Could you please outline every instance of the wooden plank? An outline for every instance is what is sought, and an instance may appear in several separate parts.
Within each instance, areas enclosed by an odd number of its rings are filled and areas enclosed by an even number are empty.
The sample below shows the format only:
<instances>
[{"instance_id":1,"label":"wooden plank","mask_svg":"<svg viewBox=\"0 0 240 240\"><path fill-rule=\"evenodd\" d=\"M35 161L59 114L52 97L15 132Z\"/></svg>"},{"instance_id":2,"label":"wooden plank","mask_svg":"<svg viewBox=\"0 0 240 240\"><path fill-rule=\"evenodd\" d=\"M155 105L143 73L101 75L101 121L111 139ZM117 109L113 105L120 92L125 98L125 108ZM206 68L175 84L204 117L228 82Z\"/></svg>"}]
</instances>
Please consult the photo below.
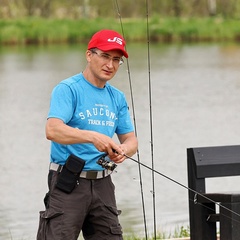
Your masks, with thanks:
<instances>
[{"instance_id":1,"label":"wooden plank","mask_svg":"<svg viewBox=\"0 0 240 240\"><path fill-rule=\"evenodd\" d=\"M196 174L197 178L219 177L224 176L233 176L240 175L240 145L235 145L237 146L227 146L207 147L193 148L194 157L196 166Z\"/></svg>"},{"instance_id":2,"label":"wooden plank","mask_svg":"<svg viewBox=\"0 0 240 240\"><path fill-rule=\"evenodd\" d=\"M202 203L211 202L213 201L219 203L239 203L240 201L240 193L204 193L206 194L201 194L204 196L198 195L197 196L197 202Z\"/></svg>"}]
</instances>

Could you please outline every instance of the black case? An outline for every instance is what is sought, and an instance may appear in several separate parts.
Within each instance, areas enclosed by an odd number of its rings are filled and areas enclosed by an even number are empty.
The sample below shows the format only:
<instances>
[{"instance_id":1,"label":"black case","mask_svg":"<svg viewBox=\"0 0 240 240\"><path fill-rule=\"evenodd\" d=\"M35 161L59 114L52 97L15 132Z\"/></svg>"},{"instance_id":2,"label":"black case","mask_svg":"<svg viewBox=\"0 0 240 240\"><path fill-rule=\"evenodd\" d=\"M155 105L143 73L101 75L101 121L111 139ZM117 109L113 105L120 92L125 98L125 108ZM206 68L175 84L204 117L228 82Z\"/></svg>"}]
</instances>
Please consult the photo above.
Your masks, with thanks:
<instances>
[{"instance_id":1,"label":"black case","mask_svg":"<svg viewBox=\"0 0 240 240\"><path fill-rule=\"evenodd\" d=\"M67 160L60 173L59 173L56 185L57 188L67 193L71 193L76 186L81 172L85 164L85 161L78 157L74 155L70 155Z\"/></svg>"}]
</instances>

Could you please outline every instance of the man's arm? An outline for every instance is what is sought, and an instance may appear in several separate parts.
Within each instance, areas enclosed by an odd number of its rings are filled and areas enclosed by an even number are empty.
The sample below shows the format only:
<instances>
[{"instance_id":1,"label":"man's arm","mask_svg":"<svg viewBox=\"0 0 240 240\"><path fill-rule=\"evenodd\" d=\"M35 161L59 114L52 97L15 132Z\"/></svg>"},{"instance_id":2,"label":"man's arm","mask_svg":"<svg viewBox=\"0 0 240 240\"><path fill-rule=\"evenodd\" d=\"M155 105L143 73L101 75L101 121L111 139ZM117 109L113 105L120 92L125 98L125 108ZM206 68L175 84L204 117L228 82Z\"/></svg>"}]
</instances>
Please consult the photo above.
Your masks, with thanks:
<instances>
[{"instance_id":1,"label":"man's arm","mask_svg":"<svg viewBox=\"0 0 240 240\"><path fill-rule=\"evenodd\" d=\"M61 144L66 144L87 143L91 143L101 152L105 152L109 155L116 155L113 151L114 148L118 153L123 154L123 151L121 147L117 144L109 137L103 134L93 131L83 130L76 128L71 127L67 125L61 120L57 118L50 118L47 120L46 127L46 135L47 139Z\"/></svg>"},{"instance_id":2,"label":"man's arm","mask_svg":"<svg viewBox=\"0 0 240 240\"><path fill-rule=\"evenodd\" d=\"M136 153L138 146L138 142L134 132L130 132L130 133L118 135L118 138L121 144L120 146L126 155L131 157L133 155Z\"/></svg>"}]
</instances>

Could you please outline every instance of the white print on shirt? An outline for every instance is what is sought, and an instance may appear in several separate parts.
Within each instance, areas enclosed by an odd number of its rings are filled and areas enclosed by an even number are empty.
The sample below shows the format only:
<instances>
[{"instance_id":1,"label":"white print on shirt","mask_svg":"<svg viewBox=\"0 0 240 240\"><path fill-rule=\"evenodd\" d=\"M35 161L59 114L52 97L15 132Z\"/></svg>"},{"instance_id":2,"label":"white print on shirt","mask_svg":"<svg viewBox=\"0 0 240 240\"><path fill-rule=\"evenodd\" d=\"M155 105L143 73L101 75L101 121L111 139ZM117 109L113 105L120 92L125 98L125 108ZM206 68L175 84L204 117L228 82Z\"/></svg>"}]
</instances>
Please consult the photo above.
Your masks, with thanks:
<instances>
[{"instance_id":1,"label":"white print on shirt","mask_svg":"<svg viewBox=\"0 0 240 240\"><path fill-rule=\"evenodd\" d=\"M79 115L81 120L83 120L87 119L89 125L97 125L114 127L114 119L115 121L116 119L116 114L108 109L101 107L93 107L95 108L85 110L84 112L80 112ZM100 120L95 118L99 116L109 119L107 120ZM94 120L93 118L94 116ZM113 121L111 121L112 119Z\"/></svg>"},{"instance_id":2,"label":"white print on shirt","mask_svg":"<svg viewBox=\"0 0 240 240\"><path fill-rule=\"evenodd\" d=\"M88 124L92 125L96 125L109 126L114 127L114 122L112 121L105 121L90 119L88 119Z\"/></svg>"},{"instance_id":3,"label":"white print on shirt","mask_svg":"<svg viewBox=\"0 0 240 240\"><path fill-rule=\"evenodd\" d=\"M83 120L86 118L88 118L94 116L105 116L109 118L114 120L116 118L115 113L108 110L109 109L99 108L93 108L89 110L84 111L86 112L84 113L85 112L80 112L79 115L82 121Z\"/></svg>"},{"instance_id":4,"label":"white print on shirt","mask_svg":"<svg viewBox=\"0 0 240 240\"><path fill-rule=\"evenodd\" d=\"M110 39L109 37L108 42L115 42L121 45L124 44L122 42L123 40L121 38L115 37L112 39Z\"/></svg>"}]
</instances>

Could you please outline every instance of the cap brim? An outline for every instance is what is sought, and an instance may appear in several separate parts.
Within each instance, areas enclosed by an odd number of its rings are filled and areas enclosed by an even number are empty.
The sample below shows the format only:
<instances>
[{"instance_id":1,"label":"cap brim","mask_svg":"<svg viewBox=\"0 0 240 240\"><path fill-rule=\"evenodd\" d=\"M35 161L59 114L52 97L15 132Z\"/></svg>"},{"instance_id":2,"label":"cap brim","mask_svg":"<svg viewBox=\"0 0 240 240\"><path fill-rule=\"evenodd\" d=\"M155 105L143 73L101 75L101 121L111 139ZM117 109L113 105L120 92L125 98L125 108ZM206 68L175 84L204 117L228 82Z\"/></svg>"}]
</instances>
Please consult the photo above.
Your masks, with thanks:
<instances>
[{"instance_id":1,"label":"cap brim","mask_svg":"<svg viewBox=\"0 0 240 240\"><path fill-rule=\"evenodd\" d=\"M110 47L112 46L98 46L97 48L103 51L107 51L116 50L121 51L124 57L128 58L128 53L122 48L117 48L115 44L114 46Z\"/></svg>"}]
</instances>

